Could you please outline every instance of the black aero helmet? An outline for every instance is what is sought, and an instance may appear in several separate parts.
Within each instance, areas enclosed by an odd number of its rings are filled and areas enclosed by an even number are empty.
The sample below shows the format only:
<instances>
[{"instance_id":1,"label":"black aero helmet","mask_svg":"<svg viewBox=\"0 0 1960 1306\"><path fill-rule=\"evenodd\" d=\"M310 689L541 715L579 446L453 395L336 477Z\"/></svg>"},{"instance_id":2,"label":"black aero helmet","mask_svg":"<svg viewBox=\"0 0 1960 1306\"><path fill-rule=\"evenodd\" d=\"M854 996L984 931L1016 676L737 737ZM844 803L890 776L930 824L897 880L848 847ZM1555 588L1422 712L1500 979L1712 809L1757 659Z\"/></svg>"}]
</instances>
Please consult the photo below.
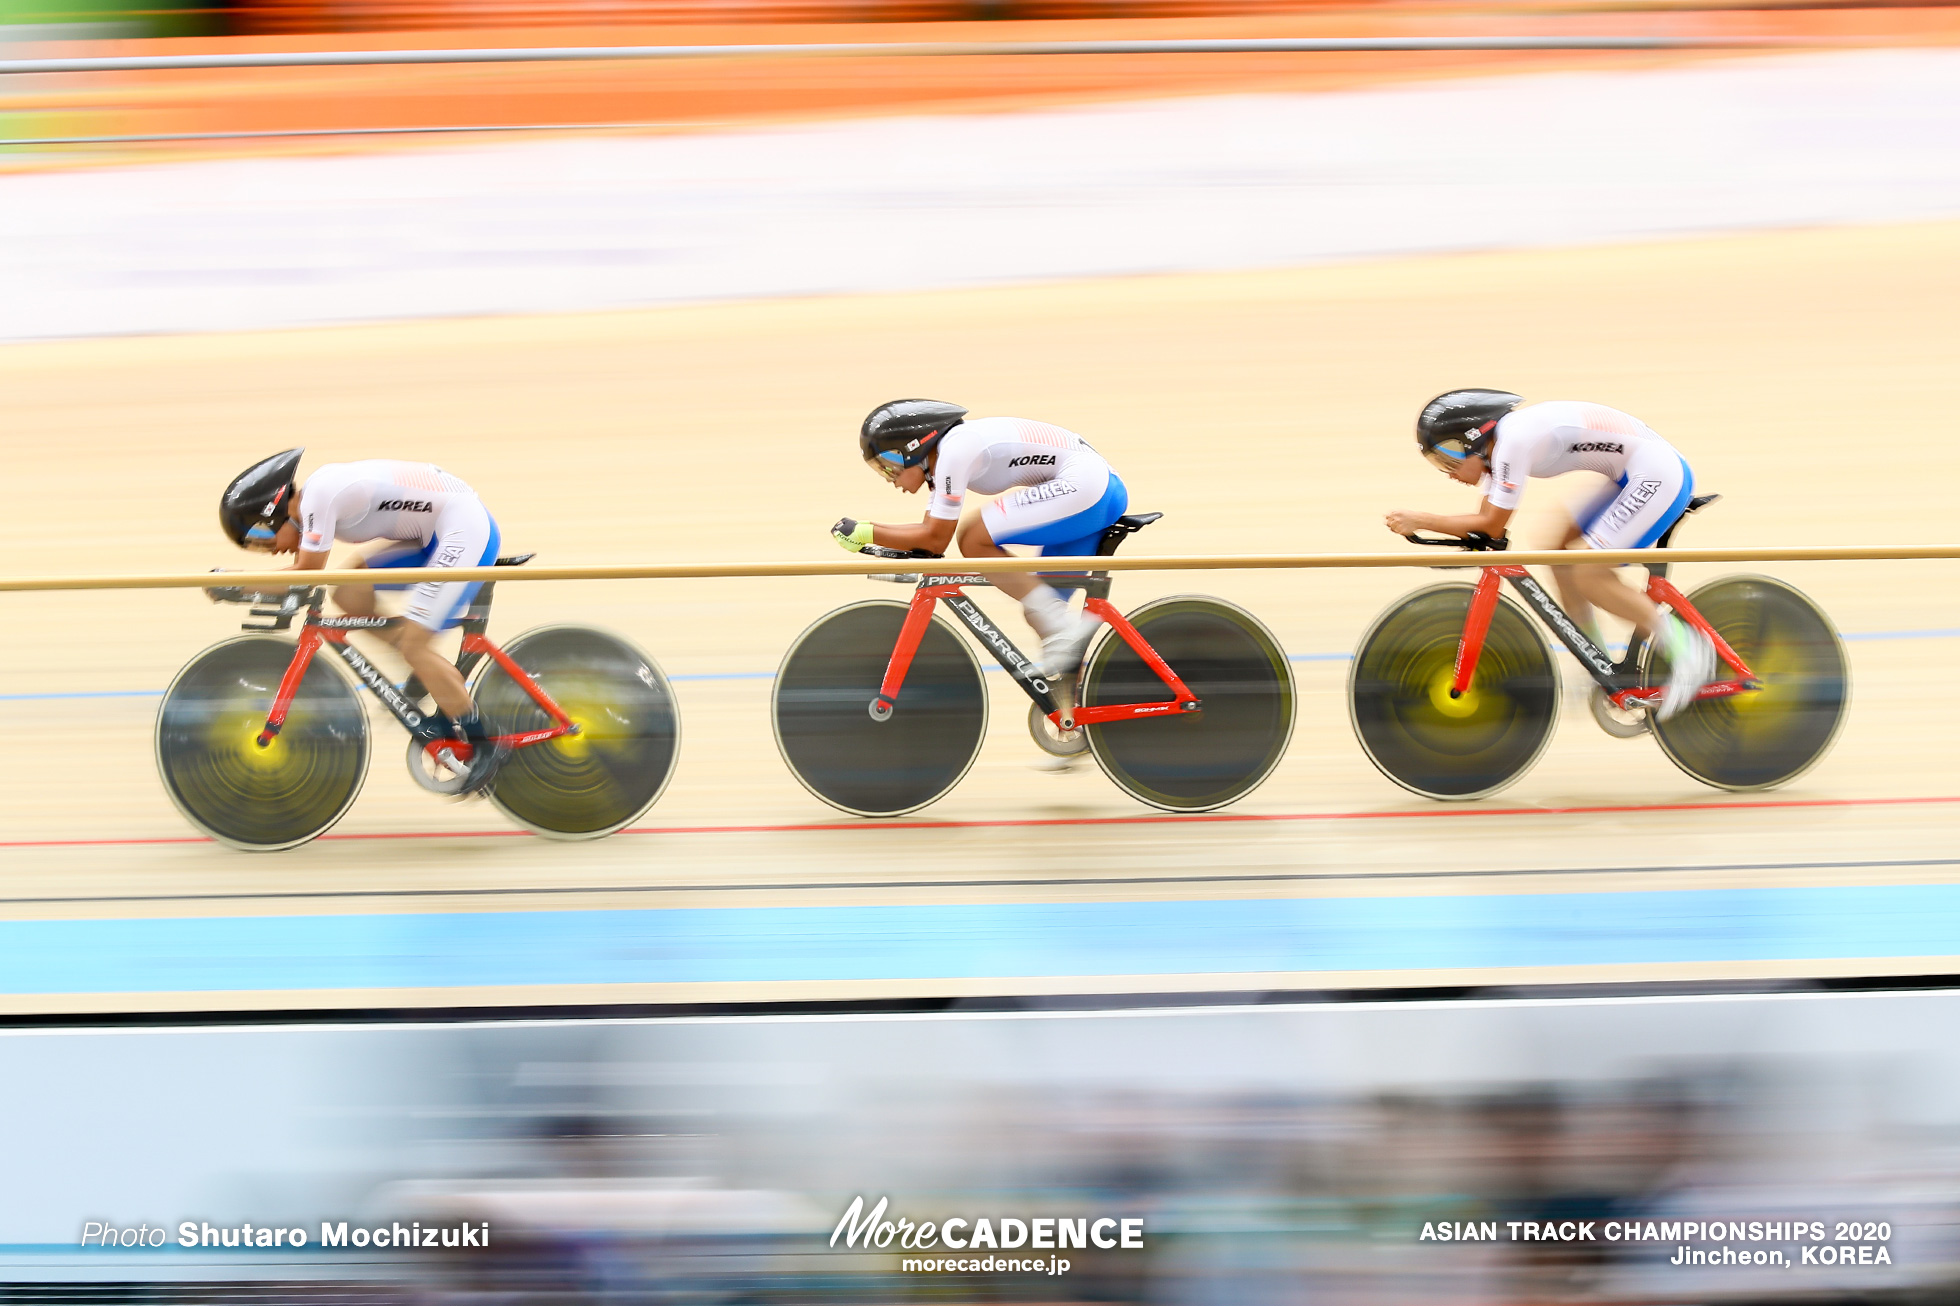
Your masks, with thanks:
<instances>
[{"instance_id":1,"label":"black aero helmet","mask_svg":"<svg viewBox=\"0 0 1960 1306\"><path fill-rule=\"evenodd\" d=\"M873 410L862 423L859 439L861 453L866 463L888 480L894 480L902 469L923 464L941 436L966 417L968 410L958 405L930 399L901 399L886 403Z\"/></svg>"},{"instance_id":2,"label":"black aero helmet","mask_svg":"<svg viewBox=\"0 0 1960 1306\"><path fill-rule=\"evenodd\" d=\"M1420 450L1431 462L1447 471L1470 455L1487 456L1497 421L1525 400L1512 392L1474 388L1449 391L1429 401L1418 418L1416 436Z\"/></svg>"},{"instance_id":3,"label":"black aero helmet","mask_svg":"<svg viewBox=\"0 0 1960 1306\"><path fill-rule=\"evenodd\" d=\"M294 448L256 463L233 480L221 496L219 513L222 530L239 548L267 547L288 514L284 511L295 489L296 471L303 454L303 448Z\"/></svg>"}]
</instances>

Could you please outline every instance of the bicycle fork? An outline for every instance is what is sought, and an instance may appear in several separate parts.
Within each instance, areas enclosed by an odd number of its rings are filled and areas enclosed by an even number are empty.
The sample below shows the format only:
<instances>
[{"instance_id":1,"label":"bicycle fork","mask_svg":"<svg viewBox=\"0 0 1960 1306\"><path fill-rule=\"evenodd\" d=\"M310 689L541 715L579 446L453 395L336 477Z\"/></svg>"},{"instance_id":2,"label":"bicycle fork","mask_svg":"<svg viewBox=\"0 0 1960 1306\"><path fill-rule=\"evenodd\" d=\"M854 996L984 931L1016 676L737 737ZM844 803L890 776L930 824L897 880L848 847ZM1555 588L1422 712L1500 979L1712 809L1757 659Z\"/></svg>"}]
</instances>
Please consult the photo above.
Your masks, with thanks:
<instances>
[{"instance_id":1,"label":"bicycle fork","mask_svg":"<svg viewBox=\"0 0 1960 1306\"><path fill-rule=\"evenodd\" d=\"M1103 597L1085 596L1084 611L1105 621L1173 692L1173 701L1084 707L1059 703L1054 690L1038 665L1028 659L961 589L962 585L991 583L983 576L948 577L943 583L920 586L914 594L878 692L867 708L874 721L889 720L906 676L929 623L935 602L940 601L977 635L1011 677L1059 729L1068 730L1089 724L1202 711L1201 702L1126 618Z\"/></svg>"},{"instance_id":2,"label":"bicycle fork","mask_svg":"<svg viewBox=\"0 0 1960 1306\"><path fill-rule=\"evenodd\" d=\"M1635 684L1631 654L1625 664L1618 664L1586 636L1538 581L1522 566L1484 567L1477 582L1459 644L1449 696L1459 699L1472 684L1504 580L1511 584L1608 695L1615 707L1623 710L1656 704L1662 695L1662 688ZM1719 658L1737 673L1734 677L1705 685L1697 695L1697 700L1726 697L1762 688L1761 682L1726 641L1664 575L1650 572L1645 593L1655 604L1666 606L1709 640Z\"/></svg>"}]
</instances>

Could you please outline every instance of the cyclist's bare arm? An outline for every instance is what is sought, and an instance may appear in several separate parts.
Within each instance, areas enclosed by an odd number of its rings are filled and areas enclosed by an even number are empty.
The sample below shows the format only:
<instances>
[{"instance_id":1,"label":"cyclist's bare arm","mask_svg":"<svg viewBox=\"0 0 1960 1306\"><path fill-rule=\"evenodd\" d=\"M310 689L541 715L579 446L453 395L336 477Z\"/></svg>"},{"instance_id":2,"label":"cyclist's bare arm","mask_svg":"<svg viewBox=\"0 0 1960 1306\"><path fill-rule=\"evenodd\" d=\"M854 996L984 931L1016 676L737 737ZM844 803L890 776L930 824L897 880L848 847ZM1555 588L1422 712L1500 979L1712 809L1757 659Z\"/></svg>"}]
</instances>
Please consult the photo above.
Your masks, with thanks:
<instances>
[{"instance_id":1,"label":"cyclist's bare arm","mask_svg":"<svg viewBox=\"0 0 1960 1306\"><path fill-rule=\"evenodd\" d=\"M1503 538L1514 509L1495 508L1486 498L1476 514L1446 515L1404 510L1391 511L1385 518L1388 529L1405 536L1420 531L1429 531L1461 538L1477 532L1495 539Z\"/></svg>"},{"instance_id":2,"label":"cyclist's bare arm","mask_svg":"<svg viewBox=\"0 0 1960 1306\"><path fill-rule=\"evenodd\" d=\"M918 524L874 524L872 542L879 546L902 550L922 549L943 555L958 525L956 521L927 516Z\"/></svg>"}]
</instances>

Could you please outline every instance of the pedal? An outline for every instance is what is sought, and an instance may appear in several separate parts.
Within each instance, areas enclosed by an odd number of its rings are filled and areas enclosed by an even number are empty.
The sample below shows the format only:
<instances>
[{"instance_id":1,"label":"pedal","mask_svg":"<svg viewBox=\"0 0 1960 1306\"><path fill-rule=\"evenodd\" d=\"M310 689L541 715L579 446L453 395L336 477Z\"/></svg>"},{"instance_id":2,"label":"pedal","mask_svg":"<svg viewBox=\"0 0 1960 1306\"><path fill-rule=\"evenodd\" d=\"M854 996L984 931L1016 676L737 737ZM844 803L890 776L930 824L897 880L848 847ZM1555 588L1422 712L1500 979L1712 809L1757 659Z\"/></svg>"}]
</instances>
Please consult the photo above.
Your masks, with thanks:
<instances>
[{"instance_id":1,"label":"pedal","mask_svg":"<svg viewBox=\"0 0 1960 1306\"><path fill-rule=\"evenodd\" d=\"M459 795L467 778L467 764L458 758L452 748L442 745L431 755L426 748L426 740L411 736L406 761L411 777L419 786L432 793L447 797ZM438 765L449 773L445 776L437 776L431 769Z\"/></svg>"},{"instance_id":2,"label":"pedal","mask_svg":"<svg viewBox=\"0 0 1960 1306\"><path fill-rule=\"evenodd\" d=\"M1064 731L1076 729L1073 713L1076 703L1076 676L1070 676L1064 680L1050 683L1050 692L1056 703L1058 712L1057 720L1058 728Z\"/></svg>"}]
</instances>

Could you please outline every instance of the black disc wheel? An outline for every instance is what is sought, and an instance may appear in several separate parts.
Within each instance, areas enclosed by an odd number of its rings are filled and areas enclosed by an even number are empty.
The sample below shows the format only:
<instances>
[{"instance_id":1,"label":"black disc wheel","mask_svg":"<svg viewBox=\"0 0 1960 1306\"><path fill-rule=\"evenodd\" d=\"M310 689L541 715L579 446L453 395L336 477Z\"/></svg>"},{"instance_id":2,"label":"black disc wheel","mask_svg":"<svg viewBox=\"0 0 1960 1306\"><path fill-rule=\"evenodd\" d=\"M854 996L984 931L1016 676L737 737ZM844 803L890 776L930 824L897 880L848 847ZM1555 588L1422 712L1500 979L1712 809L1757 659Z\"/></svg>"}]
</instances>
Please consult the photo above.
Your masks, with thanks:
<instances>
[{"instance_id":1,"label":"black disc wheel","mask_svg":"<svg viewBox=\"0 0 1960 1306\"><path fill-rule=\"evenodd\" d=\"M291 704L282 731L261 748L257 742L296 647L292 642L261 636L231 639L204 651L180 672L163 696L156 723L155 753L166 793L191 824L221 844L247 851L276 851L307 842L333 826L353 803L365 780L369 750L367 720L357 692L332 664L332 654L323 649L314 656Z\"/></svg>"},{"instance_id":2,"label":"black disc wheel","mask_svg":"<svg viewBox=\"0 0 1960 1306\"><path fill-rule=\"evenodd\" d=\"M1358 739L1371 761L1392 781L1413 792L1444 801L1479 798L1498 791L1523 774L1546 748L1556 724L1559 699L1558 671L1544 637L1514 602L1500 595L1472 681L1462 697L1450 698L1458 649L1474 589L1469 585L1443 584L1413 593L1387 609L1363 638L1352 663L1349 682L1350 715Z\"/></svg>"},{"instance_id":3,"label":"black disc wheel","mask_svg":"<svg viewBox=\"0 0 1960 1306\"><path fill-rule=\"evenodd\" d=\"M908 610L905 604L874 599L831 612L804 631L784 657L771 698L776 742L789 769L812 794L838 809L862 816L894 816L920 809L944 795L966 774L977 756L987 724L988 703L980 666L967 643L936 614L928 624L891 711L878 720L872 710Z\"/></svg>"},{"instance_id":4,"label":"black disc wheel","mask_svg":"<svg viewBox=\"0 0 1960 1306\"><path fill-rule=\"evenodd\" d=\"M1849 697L1849 669L1842 643L1827 617L1804 594L1781 582L1763 577L1743 576L1719 579L1690 594L1689 601L1723 637L1764 686L1759 690L1695 702L1665 721L1655 716L1650 728L1664 753L1685 772L1710 786L1737 791L1762 790L1787 782L1812 766L1832 746L1843 720ZM1646 665L1648 684L1665 684L1669 668L1663 652L1651 650ZM1716 676L1727 679L1733 670L1717 659Z\"/></svg>"},{"instance_id":5,"label":"black disc wheel","mask_svg":"<svg viewBox=\"0 0 1960 1306\"><path fill-rule=\"evenodd\" d=\"M519 824L544 837L566 840L593 839L612 833L638 818L659 798L675 771L681 727L674 695L666 678L653 659L622 637L592 628L566 625L538 628L517 637L503 650L579 728L577 732L514 749L489 786L490 801ZM479 711L491 734L508 735L552 727L551 715L493 659L486 659L471 688Z\"/></svg>"},{"instance_id":6,"label":"black disc wheel","mask_svg":"<svg viewBox=\"0 0 1960 1306\"><path fill-rule=\"evenodd\" d=\"M1294 724L1294 688L1290 666L1278 642L1254 616L1228 603L1206 597L1180 596L1155 600L1126 615L1130 622L1200 701L1202 709L1083 726L1095 759L1113 782L1140 801L1169 811L1198 812L1223 807L1257 788L1282 758ZM1085 664L1079 699L1084 707L1174 701L1174 693L1125 640L1111 630L1104 633Z\"/></svg>"}]
</instances>

